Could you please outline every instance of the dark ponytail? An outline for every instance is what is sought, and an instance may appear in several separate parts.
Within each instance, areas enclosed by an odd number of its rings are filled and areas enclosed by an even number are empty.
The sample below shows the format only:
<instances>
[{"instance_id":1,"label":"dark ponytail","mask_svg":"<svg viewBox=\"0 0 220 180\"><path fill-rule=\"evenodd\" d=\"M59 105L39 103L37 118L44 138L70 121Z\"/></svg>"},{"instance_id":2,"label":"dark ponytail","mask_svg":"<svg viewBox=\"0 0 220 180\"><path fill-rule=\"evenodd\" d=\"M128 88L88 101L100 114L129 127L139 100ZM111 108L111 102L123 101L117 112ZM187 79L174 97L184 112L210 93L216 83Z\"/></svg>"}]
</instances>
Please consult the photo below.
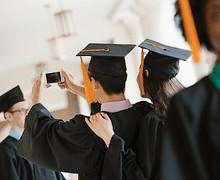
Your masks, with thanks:
<instances>
[{"instance_id":1,"label":"dark ponytail","mask_svg":"<svg viewBox=\"0 0 220 180\"><path fill-rule=\"evenodd\" d=\"M161 119L162 120L166 120L168 107L170 98L172 96L183 88L182 84L175 78L174 78L170 80L160 80L153 77L152 76L148 77L144 76L145 93L146 92L147 92L154 106L154 109Z\"/></svg>"}]
</instances>

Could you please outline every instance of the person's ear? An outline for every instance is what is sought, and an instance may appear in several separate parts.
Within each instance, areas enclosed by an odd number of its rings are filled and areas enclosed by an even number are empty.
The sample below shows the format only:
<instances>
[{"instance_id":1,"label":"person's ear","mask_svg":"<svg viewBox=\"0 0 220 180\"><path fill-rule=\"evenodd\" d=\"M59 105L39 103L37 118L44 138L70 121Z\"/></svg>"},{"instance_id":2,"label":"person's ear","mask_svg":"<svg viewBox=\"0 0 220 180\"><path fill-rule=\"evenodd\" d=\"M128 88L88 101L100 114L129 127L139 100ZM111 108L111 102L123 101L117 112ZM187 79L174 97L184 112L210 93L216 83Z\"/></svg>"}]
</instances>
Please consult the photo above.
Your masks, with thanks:
<instances>
[{"instance_id":1,"label":"person's ear","mask_svg":"<svg viewBox=\"0 0 220 180\"><path fill-rule=\"evenodd\" d=\"M147 69L145 69L145 76L148 77L149 77L149 70Z\"/></svg>"},{"instance_id":2,"label":"person's ear","mask_svg":"<svg viewBox=\"0 0 220 180\"><path fill-rule=\"evenodd\" d=\"M4 116L5 119L10 121L11 120L12 114L8 112L6 112L5 111Z\"/></svg>"},{"instance_id":3,"label":"person's ear","mask_svg":"<svg viewBox=\"0 0 220 180\"><path fill-rule=\"evenodd\" d=\"M98 89L100 88L100 83L97 81L92 77L91 76L91 81L93 89L97 90Z\"/></svg>"}]
</instances>

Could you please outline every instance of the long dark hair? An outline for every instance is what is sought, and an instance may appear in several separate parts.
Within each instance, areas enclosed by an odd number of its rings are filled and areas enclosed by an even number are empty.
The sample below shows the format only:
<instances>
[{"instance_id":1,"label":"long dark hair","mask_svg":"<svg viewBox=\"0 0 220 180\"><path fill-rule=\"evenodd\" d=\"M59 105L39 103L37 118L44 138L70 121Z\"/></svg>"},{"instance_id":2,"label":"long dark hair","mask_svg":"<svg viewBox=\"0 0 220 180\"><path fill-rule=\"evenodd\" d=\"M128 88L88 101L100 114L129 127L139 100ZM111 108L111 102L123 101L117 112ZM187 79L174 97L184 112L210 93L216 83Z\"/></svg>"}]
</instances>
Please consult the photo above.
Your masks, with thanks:
<instances>
[{"instance_id":1,"label":"long dark hair","mask_svg":"<svg viewBox=\"0 0 220 180\"><path fill-rule=\"evenodd\" d=\"M151 76L147 77L148 76L144 75L144 80L145 92L147 92L154 106L154 109L161 119L162 120L166 120L169 101L170 97L174 95L176 93L183 89L183 86L175 77L169 80L161 80Z\"/></svg>"}]
</instances>

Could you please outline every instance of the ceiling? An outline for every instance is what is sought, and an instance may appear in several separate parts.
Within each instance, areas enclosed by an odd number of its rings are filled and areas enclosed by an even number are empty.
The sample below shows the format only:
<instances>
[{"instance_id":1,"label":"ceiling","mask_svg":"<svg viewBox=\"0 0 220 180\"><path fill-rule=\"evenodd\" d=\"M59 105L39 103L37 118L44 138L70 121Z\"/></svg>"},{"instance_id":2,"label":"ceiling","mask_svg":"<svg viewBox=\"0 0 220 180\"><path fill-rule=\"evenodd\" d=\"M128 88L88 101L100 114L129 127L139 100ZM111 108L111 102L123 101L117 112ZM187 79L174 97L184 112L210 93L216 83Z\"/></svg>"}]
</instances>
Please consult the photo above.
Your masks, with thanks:
<instances>
[{"instance_id":1,"label":"ceiling","mask_svg":"<svg viewBox=\"0 0 220 180\"><path fill-rule=\"evenodd\" d=\"M182 38L173 21L174 11L173 0L165 0L167 1L156 0L152 1L148 0L88 0L13 0L0 0L0 75L1 77L0 82L2 85L0 88L0 93L4 92L17 84L21 84L24 90L28 92L30 91L33 79L36 74L35 64L42 63L55 64L59 64L65 67L78 77L81 74L79 70L79 60L75 55L90 42L104 42L127 43L140 43L146 38L152 38L168 45L172 45L187 48ZM69 9L73 12L72 21L75 32L73 36L66 38L58 38L61 54L64 56L60 62L54 61L48 41L52 37L54 37L53 14L62 9L66 10ZM127 60L129 79L131 83L127 85L131 91L138 91L135 80L138 69L140 57L140 50L137 46L134 52L127 58L132 60ZM183 64L179 77L185 85L189 85L196 81L195 71L191 61L189 61ZM139 94L135 96L130 92L132 100L136 100ZM49 4L50 12L44 7ZM62 8L59 4L62 1Z\"/></svg>"},{"instance_id":2,"label":"ceiling","mask_svg":"<svg viewBox=\"0 0 220 180\"><path fill-rule=\"evenodd\" d=\"M51 13L57 12L61 9L60 4L61 0L22 0L18 1L14 0L1 0L0 3L0 56L0 72L4 72L9 69L29 63L44 61L51 59L50 51L47 39L54 35L51 29L52 19L48 17L48 12L44 5L49 4ZM62 9L71 9L73 12L73 23L75 30L75 35L69 38L62 39L64 49L66 57L73 58L77 51L91 41L99 42L114 39L121 42L130 42L131 40L125 35L125 31L123 27L114 23L115 22L120 21L120 13L128 17L125 23L129 23L132 26L130 19L132 19L127 12L131 12L138 16L142 27L142 34L150 34L152 28L149 28L149 25L154 26L156 21L151 19L155 16L160 17L158 14L162 7L167 7L171 4L170 0L166 3L162 3L158 0L153 1L145 0L113 0L109 1L97 0L62 0ZM157 7L159 1L161 6ZM119 14L118 16L114 17L115 14ZM147 28L143 29L145 25Z\"/></svg>"}]
</instances>

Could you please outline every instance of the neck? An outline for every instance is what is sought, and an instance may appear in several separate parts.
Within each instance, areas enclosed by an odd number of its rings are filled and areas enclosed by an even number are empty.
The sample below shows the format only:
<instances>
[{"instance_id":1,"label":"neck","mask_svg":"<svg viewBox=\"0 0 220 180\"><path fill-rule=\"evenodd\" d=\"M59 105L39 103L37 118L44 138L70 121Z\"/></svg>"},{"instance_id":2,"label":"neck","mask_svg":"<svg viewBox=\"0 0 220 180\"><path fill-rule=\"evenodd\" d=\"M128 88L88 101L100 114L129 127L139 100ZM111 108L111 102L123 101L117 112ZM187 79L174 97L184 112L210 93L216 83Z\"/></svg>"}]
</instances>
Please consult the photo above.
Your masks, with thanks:
<instances>
[{"instance_id":1,"label":"neck","mask_svg":"<svg viewBox=\"0 0 220 180\"><path fill-rule=\"evenodd\" d=\"M22 128L16 127L12 127L11 130L13 130L19 133L23 133L24 129Z\"/></svg>"},{"instance_id":2,"label":"neck","mask_svg":"<svg viewBox=\"0 0 220 180\"><path fill-rule=\"evenodd\" d=\"M109 102L121 101L126 100L124 93L119 93L121 94L106 95L108 94L103 95L103 96L100 101L101 104Z\"/></svg>"}]
</instances>

